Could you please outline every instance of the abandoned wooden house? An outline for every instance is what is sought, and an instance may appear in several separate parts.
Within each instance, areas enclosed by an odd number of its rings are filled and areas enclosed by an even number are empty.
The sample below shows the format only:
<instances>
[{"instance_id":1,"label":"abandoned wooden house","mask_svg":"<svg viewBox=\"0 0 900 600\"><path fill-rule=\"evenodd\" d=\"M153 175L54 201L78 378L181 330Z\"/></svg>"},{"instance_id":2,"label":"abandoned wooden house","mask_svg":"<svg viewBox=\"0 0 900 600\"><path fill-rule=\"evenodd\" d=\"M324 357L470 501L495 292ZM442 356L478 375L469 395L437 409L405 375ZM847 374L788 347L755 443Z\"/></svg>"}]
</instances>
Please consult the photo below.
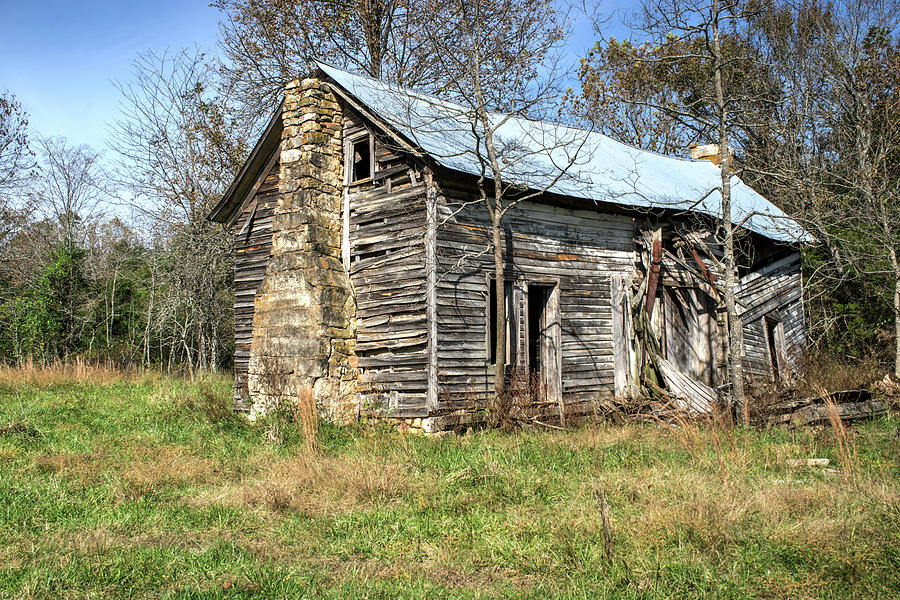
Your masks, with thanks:
<instances>
[{"instance_id":1,"label":"abandoned wooden house","mask_svg":"<svg viewBox=\"0 0 900 600\"><path fill-rule=\"evenodd\" d=\"M507 159L510 180L541 193L512 207L503 220L508 341L505 356L494 351L493 264L486 211L476 191L481 169L472 128L458 105L321 64L308 78L287 85L283 100L242 169L209 218L233 226L235 239L235 402L240 409L263 406L275 396L312 389L321 412L340 421L370 410L433 431L478 419L492 391L496 360L539 383L531 387L533 406L572 415L589 413L599 398L637 394L651 348L671 386L678 381L710 390L727 381L726 317L721 297L721 251L715 234L721 199L719 167L707 160L673 158L631 148L598 134L512 117L496 133L521 160ZM750 377L762 382L789 376L805 346L798 241L805 233L773 205L734 176L733 185L734 222L741 224L738 305L744 325L744 364Z\"/></svg>"}]
</instances>

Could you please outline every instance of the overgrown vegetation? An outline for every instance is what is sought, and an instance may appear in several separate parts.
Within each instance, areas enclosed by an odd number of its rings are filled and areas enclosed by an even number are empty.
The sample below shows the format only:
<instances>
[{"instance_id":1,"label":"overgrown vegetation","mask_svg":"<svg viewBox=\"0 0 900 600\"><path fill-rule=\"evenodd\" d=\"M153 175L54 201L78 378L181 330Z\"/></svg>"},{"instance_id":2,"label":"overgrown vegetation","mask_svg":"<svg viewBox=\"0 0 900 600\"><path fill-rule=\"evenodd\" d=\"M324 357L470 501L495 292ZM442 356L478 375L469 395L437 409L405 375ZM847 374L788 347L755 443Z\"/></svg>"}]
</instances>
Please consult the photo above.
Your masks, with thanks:
<instances>
[{"instance_id":1,"label":"overgrown vegetation","mask_svg":"<svg viewBox=\"0 0 900 600\"><path fill-rule=\"evenodd\" d=\"M336 429L322 424L318 454L307 452L298 428L287 428L281 444L268 443L264 426L250 425L219 410L231 395L230 381L212 377L199 384L137 373L96 383L89 378L32 373L15 380L10 371L0 384L0 597L408 597L502 597L783 598L890 597L900 584L896 568L900 555L900 463L894 418L847 428L839 439L831 429L754 431L705 426L620 425L590 427L572 431L483 432L437 438L395 434L383 426ZM787 459L829 457L836 472L815 468L791 469Z\"/></svg>"}]
</instances>

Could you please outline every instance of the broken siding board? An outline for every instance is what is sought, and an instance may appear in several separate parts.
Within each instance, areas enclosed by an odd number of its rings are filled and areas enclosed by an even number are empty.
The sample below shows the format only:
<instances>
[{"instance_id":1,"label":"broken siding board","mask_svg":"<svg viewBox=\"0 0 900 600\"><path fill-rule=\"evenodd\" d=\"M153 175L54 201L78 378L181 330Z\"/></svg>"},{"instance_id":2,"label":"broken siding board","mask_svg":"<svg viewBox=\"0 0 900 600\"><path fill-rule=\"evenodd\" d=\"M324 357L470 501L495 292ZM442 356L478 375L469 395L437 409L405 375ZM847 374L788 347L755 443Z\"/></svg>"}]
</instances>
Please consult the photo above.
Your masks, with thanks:
<instances>
[{"instance_id":1,"label":"broken siding board","mask_svg":"<svg viewBox=\"0 0 900 600\"><path fill-rule=\"evenodd\" d=\"M779 341L782 347L782 358L781 373L786 376L799 367L805 347L804 319L802 301L802 282L799 255L793 253L742 277L737 295L745 307L743 311L745 356L748 374L757 380L771 381L773 374L764 320L768 314L781 324L778 330Z\"/></svg>"},{"instance_id":2,"label":"broken siding board","mask_svg":"<svg viewBox=\"0 0 900 600\"><path fill-rule=\"evenodd\" d=\"M681 410L696 414L709 414L714 406L718 401L715 391L710 387L693 379L680 371L677 367L667 360L656 356L656 363L662 375L669 392Z\"/></svg>"}]
</instances>

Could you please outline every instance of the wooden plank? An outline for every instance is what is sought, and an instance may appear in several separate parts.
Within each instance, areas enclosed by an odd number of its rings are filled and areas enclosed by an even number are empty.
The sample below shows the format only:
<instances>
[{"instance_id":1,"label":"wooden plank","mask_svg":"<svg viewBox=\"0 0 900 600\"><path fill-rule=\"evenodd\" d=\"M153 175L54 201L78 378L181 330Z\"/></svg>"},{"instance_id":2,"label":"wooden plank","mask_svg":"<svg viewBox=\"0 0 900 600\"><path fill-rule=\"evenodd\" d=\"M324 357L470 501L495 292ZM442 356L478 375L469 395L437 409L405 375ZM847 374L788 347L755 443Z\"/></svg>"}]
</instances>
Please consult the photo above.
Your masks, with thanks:
<instances>
[{"instance_id":1,"label":"wooden plank","mask_svg":"<svg viewBox=\"0 0 900 600\"><path fill-rule=\"evenodd\" d=\"M611 273L626 273L632 269L634 259L633 218L524 203L507 215L504 241L510 269L506 276L513 286L513 302L516 303L516 291L529 282L548 284L558 282L558 310L560 315L558 365L560 393L549 404L558 417L560 410L560 398L567 415L572 413L580 395L613 394L613 349L609 278ZM465 398L474 384L490 389L494 378L485 360L486 334L484 288L484 276L492 270L492 255L485 253L488 224L479 203L462 208L465 196L453 197L455 191L442 183L443 195L438 205L439 226L438 231L438 322L441 345L439 360L443 393ZM519 336L519 347L526 348L523 318L520 327L510 338Z\"/></svg>"},{"instance_id":2,"label":"wooden plank","mask_svg":"<svg viewBox=\"0 0 900 600\"><path fill-rule=\"evenodd\" d=\"M655 361L663 377L668 391L679 407L689 413L696 414L709 414L712 410L712 406L719 401L716 394L712 388L693 379L681 372L669 361L661 357L656 357Z\"/></svg>"},{"instance_id":3,"label":"wooden plank","mask_svg":"<svg viewBox=\"0 0 900 600\"><path fill-rule=\"evenodd\" d=\"M622 398L627 396L630 375L628 351L629 343L626 337L625 318L626 320L625 306L626 288L625 277L620 274L613 274L610 279L612 319L612 329L614 356L614 367L615 393L617 397Z\"/></svg>"},{"instance_id":4,"label":"wooden plank","mask_svg":"<svg viewBox=\"0 0 900 600\"><path fill-rule=\"evenodd\" d=\"M652 319L653 313L653 309L656 298L657 285L659 280L661 260L662 256L662 228L657 228L652 232L651 239L651 251L647 293L646 310L648 317Z\"/></svg>"}]
</instances>

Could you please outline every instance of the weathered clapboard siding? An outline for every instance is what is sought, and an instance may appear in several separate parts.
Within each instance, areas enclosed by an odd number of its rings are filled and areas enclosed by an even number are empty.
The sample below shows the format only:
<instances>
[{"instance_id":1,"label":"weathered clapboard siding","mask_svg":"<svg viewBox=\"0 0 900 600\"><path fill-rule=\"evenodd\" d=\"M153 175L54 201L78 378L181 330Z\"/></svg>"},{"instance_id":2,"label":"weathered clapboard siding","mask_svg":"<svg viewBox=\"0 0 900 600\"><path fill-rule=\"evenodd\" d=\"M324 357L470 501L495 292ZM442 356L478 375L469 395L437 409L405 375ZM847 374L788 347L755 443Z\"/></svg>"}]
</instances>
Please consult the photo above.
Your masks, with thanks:
<instances>
[{"instance_id":1,"label":"weathered clapboard siding","mask_svg":"<svg viewBox=\"0 0 900 600\"><path fill-rule=\"evenodd\" d=\"M357 339L355 350L360 370L364 402L375 405L398 417L426 417L427 365L427 327L425 305L425 261L424 242L426 189L413 164L393 150L383 139L376 139L374 177L347 185L349 212L349 272L356 299ZM344 137L349 140L367 132L361 118L348 109L344 119Z\"/></svg>"},{"instance_id":2,"label":"weathered clapboard siding","mask_svg":"<svg viewBox=\"0 0 900 600\"><path fill-rule=\"evenodd\" d=\"M561 333L561 384L563 400L568 406L591 402L603 394L614 394L612 323L610 281L612 273L631 274L634 258L634 222L631 217L586 210L575 210L533 202L522 202L507 214L504 221L504 240L507 281L513 284L512 336L516 338L515 348L525 348L526 292L528 284L558 284ZM493 256L487 249L489 231L486 213L461 182L444 180L438 201L437 262L437 354L440 390L437 409L442 411L479 406L492 391L494 366L489 362L488 333L489 278L493 270Z\"/></svg>"},{"instance_id":3,"label":"weathered clapboard siding","mask_svg":"<svg viewBox=\"0 0 900 600\"><path fill-rule=\"evenodd\" d=\"M773 323L780 323L783 328L783 342L782 357L784 361L783 368L797 369L806 345L802 296L802 284L799 254L793 253L772 262L741 278L737 298L743 305L745 361L747 373L757 379L768 380L772 377L769 340L766 333L765 318L770 318Z\"/></svg>"},{"instance_id":4,"label":"weathered clapboard siding","mask_svg":"<svg viewBox=\"0 0 900 600\"><path fill-rule=\"evenodd\" d=\"M275 156L272 167L253 195L246 200L234 225L235 262L234 267L235 307L235 351L234 358L235 380L235 402L238 409L248 409L247 401L248 395L247 384L248 364L250 356L253 325L255 297L260 284L265 276L267 266L271 257L273 213L278 194L279 163Z\"/></svg>"}]
</instances>

